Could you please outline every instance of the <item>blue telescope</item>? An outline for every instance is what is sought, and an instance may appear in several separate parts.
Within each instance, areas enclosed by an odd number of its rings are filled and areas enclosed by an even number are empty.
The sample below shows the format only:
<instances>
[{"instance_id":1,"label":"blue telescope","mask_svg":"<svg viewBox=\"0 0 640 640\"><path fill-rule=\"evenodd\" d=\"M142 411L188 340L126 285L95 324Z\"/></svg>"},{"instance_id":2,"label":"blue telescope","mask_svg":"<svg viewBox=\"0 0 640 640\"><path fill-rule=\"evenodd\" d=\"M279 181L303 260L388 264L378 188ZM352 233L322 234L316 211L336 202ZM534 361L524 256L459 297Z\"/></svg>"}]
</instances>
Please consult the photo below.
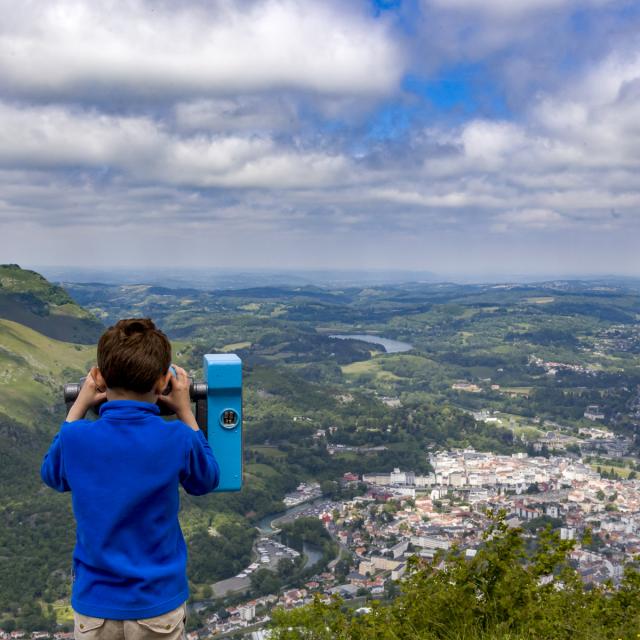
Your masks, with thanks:
<instances>
[{"instance_id":1,"label":"blue telescope","mask_svg":"<svg viewBox=\"0 0 640 640\"><path fill-rule=\"evenodd\" d=\"M206 354L203 359L205 382L190 381L190 398L195 404L195 415L197 423L206 436L220 468L220 479L216 492L240 491L242 487L243 473L242 389L242 361L236 354ZM84 378L78 383L64 384L64 401L69 409L77 397L84 382ZM170 415L167 406L160 404L162 415ZM97 413L98 407L93 409Z\"/></svg>"},{"instance_id":2,"label":"blue telescope","mask_svg":"<svg viewBox=\"0 0 640 640\"><path fill-rule=\"evenodd\" d=\"M236 354L208 354L203 357L204 370L207 387L206 408L206 435L220 468L220 481L216 491L238 491L242 488L243 462L242 407L242 361Z\"/></svg>"}]
</instances>

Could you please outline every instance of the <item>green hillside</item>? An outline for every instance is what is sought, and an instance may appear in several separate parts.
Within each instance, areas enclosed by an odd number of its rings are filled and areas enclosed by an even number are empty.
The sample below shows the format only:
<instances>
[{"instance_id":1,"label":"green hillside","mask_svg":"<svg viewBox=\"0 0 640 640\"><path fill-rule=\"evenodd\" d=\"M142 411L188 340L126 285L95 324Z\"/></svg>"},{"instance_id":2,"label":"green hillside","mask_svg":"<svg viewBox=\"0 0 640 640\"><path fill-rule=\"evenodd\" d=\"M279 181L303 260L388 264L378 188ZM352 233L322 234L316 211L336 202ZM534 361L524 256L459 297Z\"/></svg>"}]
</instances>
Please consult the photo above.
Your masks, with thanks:
<instances>
[{"instance_id":1,"label":"green hillside","mask_svg":"<svg viewBox=\"0 0 640 640\"><path fill-rule=\"evenodd\" d=\"M95 347L75 344L52 338L12 320L0 318L0 461L0 484L2 491L0 502L0 608L26 621L29 617L27 606L34 601L34 594L44 593L50 602L67 594L69 577L64 573L73 546L74 532L69 496L45 491L40 480L39 470L43 455L64 416L62 385L65 380L78 380L95 357ZM40 627L44 623L38 609L34 624ZM65 302L77 313L78 306ZM43 287L44 296L51 292Z\"/></svg>"},{"instance_id":2,"label":"green hillside","mask_svg":"<svg viewBox=\"0 0 640 640\"><path fill-rule=\"evenodd\" d=\"M35 330L51 338L64 341L85 344L95 344L103 328L100 322L90 313L74 302L64 289L49 282L39 274L33 271L22 269L16 264L0 265L0 318L12 320Z\"/></svg>"},{"instance_id":3,"label":"green hillside","mask_svg":"<svg viewBox=\"0 0 640 640\"><path fill-rule=\"evenodd\" d=\"M62 403L61 389L63 380L76 381L86 372L95 356L95 347L68 343L50 338L16 322L0 318L0 412L23 424L31 426L38 419L50 412L52 407Z\"/></svg>"}]
</instances>

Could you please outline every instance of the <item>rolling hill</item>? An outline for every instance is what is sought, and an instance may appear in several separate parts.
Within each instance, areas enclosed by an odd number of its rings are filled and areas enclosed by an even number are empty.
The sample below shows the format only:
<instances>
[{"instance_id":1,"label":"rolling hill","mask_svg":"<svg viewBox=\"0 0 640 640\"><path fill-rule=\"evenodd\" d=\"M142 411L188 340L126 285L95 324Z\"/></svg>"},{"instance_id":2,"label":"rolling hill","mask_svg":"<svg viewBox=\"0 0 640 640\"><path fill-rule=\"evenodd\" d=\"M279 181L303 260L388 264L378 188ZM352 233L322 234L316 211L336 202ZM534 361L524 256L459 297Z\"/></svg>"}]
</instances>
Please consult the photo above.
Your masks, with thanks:
<instances>
[{"instance_id":1,"label":"rolling hill","mask_svg":"<svg viewBox=\"0 0 640 640\"><path fill-rule=\"evenodd\" d=\"M36 272L22 269L17 265L0 265L0 414L14 422L30 427L57 426L59 416L57 410L62 411L61 390L64 380L77 380L87 369L95 353L95 344L103 328L102 324L89 312L74 302L64 289L52 284Z\"/></svg>"},{"instance_id":2,"label":"rolling hill","mask_svg":"<svg viewBox=\"0 0 640 640\"><path fill-rule=\"evenodd\" d=\"M83 344L95 344L104 327L92 314L76 304L64 289L52 284L39 274L33 271L22 269L16 264L0 265L0 318L14 321L37 331L47 337L62 341Z\"/></svg>"},{"instance_id":3,"label":"rolling hill","mask_svg":"<svg viewBox=\"0 0 640 640\"><path fill-rule=\"evenodd\" d=\"M87 371L95 354L95 347L75 344L53 339L17 322L0 317L0 412L25 426L32 426L46 416L52 416L53 407L57 405L62 408L61 388L64 381L76 381Z\"/></svg>"}]
</instances>

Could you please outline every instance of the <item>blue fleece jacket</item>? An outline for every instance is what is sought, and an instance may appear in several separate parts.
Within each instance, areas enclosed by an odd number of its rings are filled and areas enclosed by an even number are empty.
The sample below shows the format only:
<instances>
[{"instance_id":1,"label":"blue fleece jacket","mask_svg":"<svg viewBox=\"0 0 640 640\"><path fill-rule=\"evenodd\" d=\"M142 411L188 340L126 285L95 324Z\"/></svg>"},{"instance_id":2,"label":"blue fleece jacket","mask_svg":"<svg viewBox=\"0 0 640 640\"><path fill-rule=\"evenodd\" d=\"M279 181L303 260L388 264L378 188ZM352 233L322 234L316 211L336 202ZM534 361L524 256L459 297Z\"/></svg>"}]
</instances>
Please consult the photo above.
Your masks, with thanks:
<instances>
[{"instance_id":1,"label":"blue fleece jacket","mask_svg":"<svg viewBox=\"0 0 640 640\"><path fill-rule=\"evenodd\" d=\"M79 613L95 617L113 619L135 619L153 617L174 609L189 597L186 573L186 547L178 520L179 502L179 482L191 495L201 495L213 490L219 482L219 467L202 431L195 431L180 421L167 422L161 418L157 405L137 401L121 400L104 403L100 409L100 417L97 421L80 420L63 424L44 458L41 470L42 481L57 491L72 491L72 502L77 525L76 545L73 556L72 606Z\"/></svg>"}]
</instances>

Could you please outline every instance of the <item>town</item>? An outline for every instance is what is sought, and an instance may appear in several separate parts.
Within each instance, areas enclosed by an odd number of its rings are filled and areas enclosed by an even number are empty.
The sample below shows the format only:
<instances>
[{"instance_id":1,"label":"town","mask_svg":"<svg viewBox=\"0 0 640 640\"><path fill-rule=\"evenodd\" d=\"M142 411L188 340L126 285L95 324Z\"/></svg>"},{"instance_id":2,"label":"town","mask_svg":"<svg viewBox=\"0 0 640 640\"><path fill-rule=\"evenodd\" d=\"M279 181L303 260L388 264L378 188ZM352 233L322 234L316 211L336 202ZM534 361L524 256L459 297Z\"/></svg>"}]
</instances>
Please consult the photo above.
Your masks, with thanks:
<instances>
[{"instance_id":1,"label":"town","mask_svg":"<svg viewBox=\"0 0 640 640\"><path fill-rule=\"evenodd\" d=\"M614 457L627 454L628 442L594 426L567 443L561 438L544 437L545 445L557 447L553 455L498 454L467 449L426 452L432 472L422 475L395 467L387 473L345 474L338 481L343 488L360 488L352 499L339 501L322 498L319 483L303 483L283 500L289 511L272 522L270 532L259 537L254 547L255 561L237 576L213 585L216 598L230 597L234 604L212 611L207 602L194 602L191 606L205 623L187 634L188 640L199 640L239 633L256 640L267 638L271 611L276 607L288 609L308 604L316 597L328 601L334 594L364 609L369 600L392 597L412 555L430 560L456 546L469 558L475 555L492 512L503 511L509 527L521 527L532 535L545 525L558 529L561 539L575 542L570 556L585 583L619 583L625 564L640 552L640 483L632 472L625 478L618 474L604 472L584 457L563 450L577 442L585 455L595 448ZM295 561L301 554L278 540L279 526L304 518L318 519L339 550L338 556L326 565L319 564L317 572L303 583L258 597L242 598L241 594L250 592L252 574L260 567L275 572L283 560ZM50 635L47 631L27 632L19 629L0 632L2 640L42 640ZM52 635L57 640L70 640L74 634L60 631ZM488 412L476 417L488 419Z\"/></svg>"},{"instance_id":2,"label":"town","mask_svg":"<svg viewBox=\"0 0 640 640\"><path fill-rule=\"evenodd\" d=\"M487 512L505 510L508 526L522 527L533 535L538 528L548 525L558 529L562 539L575 541L571 558L585 582L618 584L625 564L640 552L640 501L638 480L604 478L588 464L574 456L530 456L525 453L499 455L467 449L434 453L428 456L434 472L422 476L396 468L385 474L345 474L340 481L343 485L365 484L366 493L342 502L317 501L303 513L320 519L327 531L340 546L342 563L351 568L345 575L336 559L299 587L242 602L226 609L224 615L215 612L206 619L206 626L189 634L189 640L252 630L248 636L256 639L266 637L257 629L270 621L269 611L275 607L293 608L309 603L316 597L327 600L334 594L365 608L367 600L384 598L396 592L396 582L405 574L408 558L413 555L430 559L456 545L470 558L475 554L488 521Z\"/></svg>"},{"instance_id":3,"label":"town","mask_svg":"<svg viewBox=\"0 0 640 640\"><path fill-rule=\"evenodd\" d=\"M305 517L318 519L340 550L339 555L303 584L279 592L239 601L213 613L206 603L192 603L192 608L204 617L205 625L188 633L188 640L198 640L241 632L255 640L267 638L271 610L276 607L293 608L310 603L315 596L328 601L335 594L357 607L366 607L368 600L389 597L397 592L397 582L405 573L410 556L431 559L455 546L471 558L476 553L491 512L504 511L509 527L521 527L532 534L546 524L559 530L561 539L575 541L571 558L586 583L620 582L625 564L640 552L640 481L635 479L607 478L576 455L529 456L525 453L501 455L467 449L428 453L432 472L424 476L396 468L387 473L355 474L346 472L339 482L344 487L362 486L363 494L342 502L320 498L317 484L299 486L285 503L299 506L294 515L277 519L271 536L260 536L255 548L256 561L236 577L224 582L227 589L215 595L233 595L233 590L247 590L250 576L260 565L276 572L279 560L295 560L300 553L277 541L277 524ZM42 640L50 635L45 631L26 633L18 629L0 633L2 640ZM58 632L52 635L57 640L71 640L73 633Z\"/></svg>"}]
</instances>

